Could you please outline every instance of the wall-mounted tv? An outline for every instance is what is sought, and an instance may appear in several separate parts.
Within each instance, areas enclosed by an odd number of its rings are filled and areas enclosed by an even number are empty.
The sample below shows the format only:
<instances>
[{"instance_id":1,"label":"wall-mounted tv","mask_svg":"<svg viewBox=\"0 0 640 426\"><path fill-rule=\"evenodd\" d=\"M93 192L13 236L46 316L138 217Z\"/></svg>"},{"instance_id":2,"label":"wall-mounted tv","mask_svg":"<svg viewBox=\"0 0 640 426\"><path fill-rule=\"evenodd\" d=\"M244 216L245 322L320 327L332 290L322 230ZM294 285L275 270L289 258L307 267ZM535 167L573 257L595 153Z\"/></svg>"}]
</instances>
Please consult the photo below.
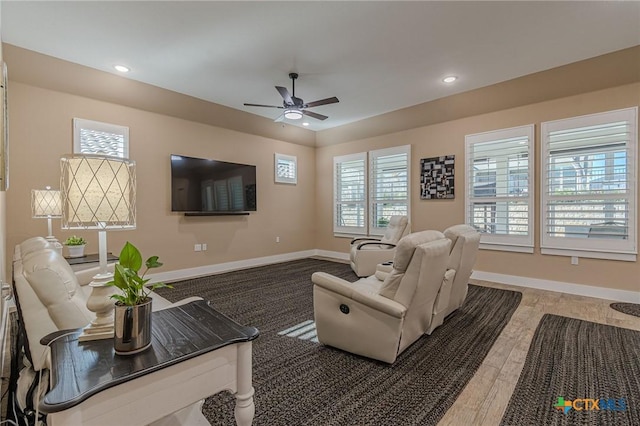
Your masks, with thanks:
<instances>
[{"instance_id":1,"label":"wall-mounted tv","mask_svg":"<svg viewBox=\"0 0 640 426\"><path fill-rule=\"evenodd\" d=\"M256 166L171 154L171 211L199 214L232 214L253 211L257 211L256 176Z\"/></svg>"}]
</instances>

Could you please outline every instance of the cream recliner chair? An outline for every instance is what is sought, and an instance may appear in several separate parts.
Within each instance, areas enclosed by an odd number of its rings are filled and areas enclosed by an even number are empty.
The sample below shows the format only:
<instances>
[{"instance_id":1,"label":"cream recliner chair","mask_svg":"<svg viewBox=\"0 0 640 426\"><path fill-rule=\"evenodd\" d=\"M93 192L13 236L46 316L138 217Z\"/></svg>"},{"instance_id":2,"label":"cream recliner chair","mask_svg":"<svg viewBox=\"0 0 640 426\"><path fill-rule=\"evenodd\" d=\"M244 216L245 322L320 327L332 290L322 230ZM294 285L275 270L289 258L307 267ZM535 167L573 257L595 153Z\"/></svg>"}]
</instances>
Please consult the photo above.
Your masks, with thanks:
<instances>
[{"instance_id":1,"label":"cream recliner chair","mask_svg":"<svg viewBox=\"0 0 640 426\"><path fill-rule=\"evenodd\" d=\"M468 282L472 273L472 269L475 264L480 241L480 233L474 228L465 224L451 226L445 230L444 234L451 242L451 250L447 265L448 271L455 271L455 275L452 281L448 282L441 288L433 310L433 317L430 325L427 334L431 334L437 327L443 324L445 318L453 312L462 306L466 298L468 290Z\"/></svg>"},{"instance_id":2,"label":"cream recliner chair","mask_svg":"<svg viewBox=\"0 0 640 426\"><path fill-rule=\"evenodd\" d=\"M450 251L451 241L438 231L423 231L406 236L398 242L392 269L382 282L374 276L352 283L322 272L312 274L314 302L314 314L319 342L324 344L393 364L397 356L429 329L433 316L433 308L443 282L453 278L453 273L446 271Z\"/></svg>"},{"instance_id":3,"label":"cream recliner chair","mask_svg":"<svg viewBox=\"0 0 640 426\"><path fill-rule=\"evenodd\" d=\"M351 241L350 258L351 267L358 277L364 277L369 276L375 273L377 264L393 260L395 252L396 245L401 238L409 233L409 228L407 216L391 216L383 238L378 239L370 237L361 238L357 238Z\"/></svg>"}]
</instances>

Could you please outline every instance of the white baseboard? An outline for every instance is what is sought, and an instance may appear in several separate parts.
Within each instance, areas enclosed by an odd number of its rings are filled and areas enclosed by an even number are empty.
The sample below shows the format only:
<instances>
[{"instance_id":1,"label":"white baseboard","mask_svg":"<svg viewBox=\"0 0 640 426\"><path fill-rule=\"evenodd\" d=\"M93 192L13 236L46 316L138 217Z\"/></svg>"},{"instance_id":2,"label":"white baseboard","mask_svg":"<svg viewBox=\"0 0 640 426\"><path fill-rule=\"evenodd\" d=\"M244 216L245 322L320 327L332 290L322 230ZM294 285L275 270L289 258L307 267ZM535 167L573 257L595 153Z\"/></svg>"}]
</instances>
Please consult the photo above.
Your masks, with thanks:
<instances>
[{"instance_id":1,"label":"white baseboard","mask_svg":"<svg viewBox=\"0 0 640 426\"><path fill-rule=\"evenodd\" d=\"M163 282L170 282L237 270L294 260L306 258L316 255L316 250L301 251L263 257L222 263L158 273L147 275L151 283L162 281Z\"/></svg>"},{"instance_id":2,"label":"white baseboard","mask_svg":"<svg viewBox=\"0 0 640 426\"><path fill-rule=\"evenodd\" d=\"M471 278L481 280L517 286L544 290L584 296L616 301L635 303L640 303L640 292L621 290L578 284L556 281L509 275L480 271L474 271Z\"/></svg>"},{"instance_id":3,"label":"white baseboard","mask_svg":"<svg viewBox=\"0 0 640 426\"><path fill-rule=\"evenodd\" d=\"M621 290L548 280L480 271L474 271L471 278L510 285L585 296L609 300L636 303L640 303L640 292ZM223 263L152 274L148 275L152 283L161 281L170 282L254 267L317 256L332 258L344 261L349 261L349 253L316 249L308 250L263 257Z\"/></svg>"},{"instance_id":4,"label":"white baseboard","mask_svg":"<svg viewBox=\"0 0 640 426\"><path fill-rule=\"evenodd\" d=\"M346 260L346 261L350 260L350 256L349 253L340 252L323 250L316 249L315 251L315 255L318 256L326 257L331 258L342 260Z\"/></svg>"}]
</instances>

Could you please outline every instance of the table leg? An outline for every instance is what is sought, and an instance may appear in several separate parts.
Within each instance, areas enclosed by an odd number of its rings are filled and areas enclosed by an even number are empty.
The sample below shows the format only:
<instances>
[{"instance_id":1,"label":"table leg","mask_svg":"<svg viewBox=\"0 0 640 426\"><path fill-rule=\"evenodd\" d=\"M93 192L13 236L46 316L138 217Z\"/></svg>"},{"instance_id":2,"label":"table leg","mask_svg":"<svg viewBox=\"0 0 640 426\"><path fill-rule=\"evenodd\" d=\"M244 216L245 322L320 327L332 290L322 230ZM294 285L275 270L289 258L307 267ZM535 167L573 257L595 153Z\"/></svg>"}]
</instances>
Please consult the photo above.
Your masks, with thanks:
<instances>
[{"instance_id":1,"label":"table leg","mask_svg":"<svg viewBox=\"0 0 640 426\"><path fill-rule=\"evenodd\" d=\"M238 344L237 377L237 387L235 411L235 418L237 426L251 426L255 412L255 407L253 399L254 391L252 384L252 341Z\"/></svg>"}]
</instances>

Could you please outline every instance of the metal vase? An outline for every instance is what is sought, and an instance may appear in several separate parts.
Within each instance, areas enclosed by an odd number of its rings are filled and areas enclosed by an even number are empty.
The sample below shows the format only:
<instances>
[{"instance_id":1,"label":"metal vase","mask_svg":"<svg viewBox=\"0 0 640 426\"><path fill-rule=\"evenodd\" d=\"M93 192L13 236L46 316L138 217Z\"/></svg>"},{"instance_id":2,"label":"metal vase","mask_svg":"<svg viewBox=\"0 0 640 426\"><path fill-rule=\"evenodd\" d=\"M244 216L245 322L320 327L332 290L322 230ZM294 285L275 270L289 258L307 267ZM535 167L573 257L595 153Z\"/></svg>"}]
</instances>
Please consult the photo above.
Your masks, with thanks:
<instances>
[{"instance_id":1,"label":"metal vase","mask_svg":"<svg viewBox=\"0 0 640 426\"><path fill-rule=\"evenodd\" d=\"M119 355L128 355L140 352L151 346L152 298L147 298L146 302L141 304L132 306L116 304L115 309L114 334L114 343L115 353Z\"/></svg>"}]
</instances>

